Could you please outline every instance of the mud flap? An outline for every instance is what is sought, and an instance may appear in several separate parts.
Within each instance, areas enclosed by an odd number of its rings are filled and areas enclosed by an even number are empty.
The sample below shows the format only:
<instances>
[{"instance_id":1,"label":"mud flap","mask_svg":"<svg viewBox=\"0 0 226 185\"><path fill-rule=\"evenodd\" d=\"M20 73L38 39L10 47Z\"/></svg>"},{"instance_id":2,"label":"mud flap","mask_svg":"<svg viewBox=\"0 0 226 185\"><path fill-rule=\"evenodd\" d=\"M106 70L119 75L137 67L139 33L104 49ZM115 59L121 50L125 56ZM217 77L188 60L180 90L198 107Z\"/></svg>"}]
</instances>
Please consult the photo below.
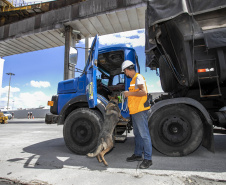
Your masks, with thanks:
<instances>
[{"instance_id":1,"label":"mud flap","mask_svg":"<svg viewBox=\"0 0 226 185\"><path fill-rule=\"evenodd\" d=\"M203 137L202 146L206 148L208 150L214 153L215 151L214 138L213 131L213 127L211 123L210 125L207 121L203 126L204 126L204 133Z\"/></svg>"}]
</instances>

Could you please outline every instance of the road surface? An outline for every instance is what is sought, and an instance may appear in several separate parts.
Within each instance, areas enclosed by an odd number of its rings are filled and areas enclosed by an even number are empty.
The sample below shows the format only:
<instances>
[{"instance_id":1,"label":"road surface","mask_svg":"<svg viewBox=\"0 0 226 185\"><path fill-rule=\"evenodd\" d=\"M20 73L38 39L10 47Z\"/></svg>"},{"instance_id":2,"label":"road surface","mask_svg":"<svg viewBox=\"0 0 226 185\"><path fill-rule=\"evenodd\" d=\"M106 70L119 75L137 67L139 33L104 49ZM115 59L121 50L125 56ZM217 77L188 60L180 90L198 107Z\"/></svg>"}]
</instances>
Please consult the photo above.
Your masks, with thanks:
<instances>
[{"instance_id":1,"label":"road surface","mask_svg":"<svg viewBox=\"0 0 226 185\"><path fill-rule=\"evenodd\" d=\"M50 125L46 125L43 119L15 119L10 120L8 124L0 124L0 184L9 184L15 182L18 184L51 184L68 185L72 184L76 185L103 184L125 185L142 184L142 185L149 184L172 184L177 185L186 184L215 184L220 185L226 184L226 135L215 134L215 144L216 152L212 153L208 151L202 146L193 153L185 157L168 157L153 149L153 165L148 169L142 170L138 168L140 162L126 162L126 158L133 153L134 141L133 134L130 133L125 143L116 143L114 149L104 157L110 166L105 167L103 163L99 163L95 158L89 158L85 156L76 155L68 150L64 143L62 131L64 126Z\"/></svg>"}]
</instances>

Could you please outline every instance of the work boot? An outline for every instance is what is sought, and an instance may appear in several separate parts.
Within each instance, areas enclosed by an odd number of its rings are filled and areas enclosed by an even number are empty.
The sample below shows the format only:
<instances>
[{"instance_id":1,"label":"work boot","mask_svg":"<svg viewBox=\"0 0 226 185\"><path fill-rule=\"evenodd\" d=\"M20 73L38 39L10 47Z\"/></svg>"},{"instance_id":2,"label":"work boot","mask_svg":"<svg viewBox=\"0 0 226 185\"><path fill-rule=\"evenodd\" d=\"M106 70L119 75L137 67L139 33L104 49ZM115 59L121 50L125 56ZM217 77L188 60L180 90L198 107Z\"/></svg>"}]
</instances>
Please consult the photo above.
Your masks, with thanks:
<instances>
[{"instance_id":1,"label":"work boot","mask_svg":"<svg viewBox=\"0 0 226 185\"><path fill-rule=\"evenodd\" d=\"M144 159L142 163L141 163L139 167L140 169L144 169L149 168L152 164L152 160L150 160Z\"/></svg>"},{"instance_id":2,"label":"work boot","mask_svg":"<svg viewBox=\"0 0 226 185\"><path fill-rule=\"evenodd\" d=\"M141 161L143 160L142 156L136 156L134 153L132 156L127 158L126 161L128 162Z\"/></svg>"}]
</instances>

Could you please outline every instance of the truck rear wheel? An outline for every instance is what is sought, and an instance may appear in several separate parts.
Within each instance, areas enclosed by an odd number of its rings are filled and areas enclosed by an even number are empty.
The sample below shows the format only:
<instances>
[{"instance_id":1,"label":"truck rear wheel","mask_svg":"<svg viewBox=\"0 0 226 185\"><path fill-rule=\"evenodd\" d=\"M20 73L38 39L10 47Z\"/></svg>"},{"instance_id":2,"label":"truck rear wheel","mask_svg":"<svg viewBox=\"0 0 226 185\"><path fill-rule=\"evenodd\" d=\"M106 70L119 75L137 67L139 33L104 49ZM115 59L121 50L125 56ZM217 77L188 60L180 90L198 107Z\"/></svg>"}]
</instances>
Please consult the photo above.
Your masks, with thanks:
<instances>
[{"instance_id":1,"label":"truck rear wheel","mask_svg":"<svg viewBox=\"0 0 226 185\"><path fill-rule=\"evenodd\" d=\"M166 106L162 108L155 112L149 120L149 128L152 140L153 146L160 152L166 155L171 156L185 156L193 152L198 148L202 141L203 135L203 125L201 119L195 110L191 107L187 105L181 104L173 105Z\"/></svg>"},{"instance_id":2,"label":"truck rear wheel","mask_svg":"<svg viewBox=\"0 0 226 185\"><path fill-rule=\"evenodd\" d=\"M64 138L66 146L73 152L77 154L84 155L92 151L96 148L100 131L100 130L103 120L99 114L95 111L87 108L80 108L76 110L75 110L69 114L65 121L63 131Z\"/></svg>"}]
</instances>

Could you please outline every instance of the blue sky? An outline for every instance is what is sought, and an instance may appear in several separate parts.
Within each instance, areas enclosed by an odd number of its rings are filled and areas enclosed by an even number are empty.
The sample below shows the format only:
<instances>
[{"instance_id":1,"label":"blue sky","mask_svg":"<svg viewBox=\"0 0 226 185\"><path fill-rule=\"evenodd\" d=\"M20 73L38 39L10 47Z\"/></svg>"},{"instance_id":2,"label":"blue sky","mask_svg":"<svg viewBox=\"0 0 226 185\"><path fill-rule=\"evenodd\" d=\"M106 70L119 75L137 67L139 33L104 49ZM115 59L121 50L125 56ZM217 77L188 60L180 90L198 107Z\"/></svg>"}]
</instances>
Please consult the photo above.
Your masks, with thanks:
<instances>
[{"instance_id":1,"label":"blue sky","mask_svg":"<svg viewBox=\"0 0 226 185\"><path fill-rule=\"evenodd\" d=\"M54 48L44 50L21 54L6 57L2 58L5 59L3 71L3 75L2 88L1 90L2 94L0 98L1 107L6 106L7 104L9 76L5 74L10 72L15 73L11 80L10 106L14 108L32 108L41 106L46 106L47 101L51 99L51 96L57 93L57 88L58 82L63 80L64 62L64 46L60 47ZM148 67L147 72L145 72L145 59L144 46L145 42L144 37L144 30L137 30L115 34L100 36L100 47L103 46L122 43L125 43L135 48L141 68L141 73L145 78L147 82L149 92L161 92L159 77L157 76L155 71L151 71ZM78 62L84 66L84 50L79 48L79 55ZM84 47L84 40L81 40L76 46L80 47ZM81 74L76 74L77 76Z\"/></svg>"}]
</instances>

